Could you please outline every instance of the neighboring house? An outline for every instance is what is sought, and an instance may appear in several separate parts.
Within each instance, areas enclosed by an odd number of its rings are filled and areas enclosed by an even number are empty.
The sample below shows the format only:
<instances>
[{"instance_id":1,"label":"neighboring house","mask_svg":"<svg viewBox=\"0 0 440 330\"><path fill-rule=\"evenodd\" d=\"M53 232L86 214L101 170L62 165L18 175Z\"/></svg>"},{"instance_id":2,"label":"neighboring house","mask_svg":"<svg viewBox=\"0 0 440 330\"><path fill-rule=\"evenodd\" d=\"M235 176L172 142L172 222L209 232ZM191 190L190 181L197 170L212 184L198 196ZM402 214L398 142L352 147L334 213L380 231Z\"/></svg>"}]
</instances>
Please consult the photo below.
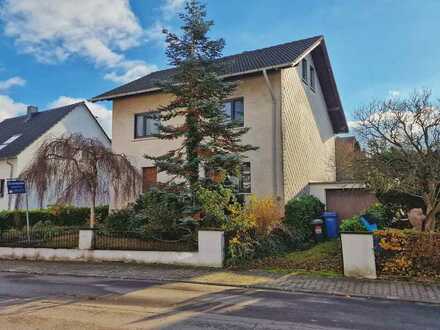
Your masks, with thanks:
<instances>
[{"instance_id":1,"label":"neighboring house","mask_svg":"<svg viewBox=\"0 0 440 330\"><path fill-rule=\"evenodd\" d=\"M334 181L336 176L334 163L335 143L335 134L348 132L347 124L337 89L323 36L291 42L258 50L245 52L220 59L226 66L222 78L236 81L238 87L225 104L225 110L231 119L241 121L243 125L252 129L243 137L243 142L258 146L259 150L248 153L249 159L243 166L241 182L242 193L254 193L259 196L275 196L284 202L299 194L308 192L309 181ZM166 174L157 172L152 163L144 158L145 154L160 155L175 147L176 141L167 141L159 140L150 136L156 131L155 118L151 114L161 106L169 103L173 96L162 92L155 83L173 76L174 68L155 72L98 96L94 97L92 101L113 100L113 118L112 145L113 151L126 154L144 174L144 189L156 182L166 180Z\"/></svg>"},{"instance_id":2,"label":"neighboring house","mask_svg":"<svg viewBox=\"0 0 440 330\"><path fill-rule=\"evenodd\" d=\"M8 178L17 178L27 167L31 163L36 152L45 139L78 133L88 137L92 137L96 138L109 147L111 146L111 141L84 102L78 103L45 111L39 112L36 107L29 106L26 115L8 119L0 122L0 210L11 209L15 209L15 198L7 192L6 183ZM29 203L30 208L36 208L40 206L32 192ZM48 200L41 206L45 207L49 203L53 203L53 200Z\"/></svg>"},{"instance_id":3,"label":"neighboring house","mask_svg":"<svg viewBox=\"0 0 440 330\"><path fill-rule=\"evenodd\" d=\"M336 177L336 181L353 180L355 175L354 170L353 163L356 157L360 155L361 151L360 144L354 136L346 136L344 137L337 137L335 141L335 155Z\"/></svg>"},{"instance_id":4,"label":"neighboring house","mask_svg":"<svg viewBox=\"0 0 440 330\"><path fill-rule=\"evenodd\" d=\"M363 213L367 208L377 201L375 194L367 190L363 182L355 180L354 164L355 158L361 155L362 151L359 143L354 136L345 136L335 138L335 153L336 181L332 182L310 182L310 193L320 199L326 206L326 211L333 211L337 213L341 220Z\"/></svg>"}]
</instances>

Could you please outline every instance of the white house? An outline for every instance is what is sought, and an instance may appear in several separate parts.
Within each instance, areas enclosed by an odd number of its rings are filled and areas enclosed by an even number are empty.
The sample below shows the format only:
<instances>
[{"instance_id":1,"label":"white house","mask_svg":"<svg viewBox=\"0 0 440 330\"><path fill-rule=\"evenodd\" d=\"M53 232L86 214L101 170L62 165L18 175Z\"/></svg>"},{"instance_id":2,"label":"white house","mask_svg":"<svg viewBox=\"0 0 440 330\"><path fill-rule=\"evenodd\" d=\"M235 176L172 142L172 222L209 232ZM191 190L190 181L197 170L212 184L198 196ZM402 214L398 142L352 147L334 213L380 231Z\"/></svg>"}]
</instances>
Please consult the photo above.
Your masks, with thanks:
<instances>
[{"instance_id":1,"label":"white house","mask_svg":"<svg viewBox=\"0 0 440 330\"><path fill-rule=\"evenodd\" d=\"M92 137L96 138L110 148L111 142L109 138L87 106L84 102L74 104L39 112L37 107L29 106L26 115L8 119L0 122L0 210L12 210L15 206L13 195L8 195L7 188L7 179L18 177L27 167L33 159L35 153L41 144L47 139L75 133L88 137ZM29 208L35 208L39 207L37 200L34 198L30 198L29 203ZM48 199L43 206L55 202Z\"/></svg>"}]
</instances>

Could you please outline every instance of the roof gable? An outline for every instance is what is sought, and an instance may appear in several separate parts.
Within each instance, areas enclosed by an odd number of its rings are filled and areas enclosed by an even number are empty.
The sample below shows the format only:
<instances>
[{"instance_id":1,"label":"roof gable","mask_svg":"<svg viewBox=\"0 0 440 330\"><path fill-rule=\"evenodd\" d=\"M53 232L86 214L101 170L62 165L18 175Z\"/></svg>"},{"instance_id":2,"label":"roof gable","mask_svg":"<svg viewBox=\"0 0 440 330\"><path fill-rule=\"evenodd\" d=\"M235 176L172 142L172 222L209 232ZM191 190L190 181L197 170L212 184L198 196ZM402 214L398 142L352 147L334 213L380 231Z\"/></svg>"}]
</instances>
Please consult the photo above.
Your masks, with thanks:
<instances>
[{"instance_id":1,"label":"roof gable","mask_svg":"<svg viewBox=\"0 0 440 330\"><path fill-rule=\"evenodd\" d=\"M28 119L27 115L11 118L0 122L0 145L15 136L19 136L15 140L8 144L0 150L0 158L7 158L16 156L51 128L73 110L79 106L85 105L83 102L73 104L61 107L35 113Z\"/></svg>"}]
</instances>

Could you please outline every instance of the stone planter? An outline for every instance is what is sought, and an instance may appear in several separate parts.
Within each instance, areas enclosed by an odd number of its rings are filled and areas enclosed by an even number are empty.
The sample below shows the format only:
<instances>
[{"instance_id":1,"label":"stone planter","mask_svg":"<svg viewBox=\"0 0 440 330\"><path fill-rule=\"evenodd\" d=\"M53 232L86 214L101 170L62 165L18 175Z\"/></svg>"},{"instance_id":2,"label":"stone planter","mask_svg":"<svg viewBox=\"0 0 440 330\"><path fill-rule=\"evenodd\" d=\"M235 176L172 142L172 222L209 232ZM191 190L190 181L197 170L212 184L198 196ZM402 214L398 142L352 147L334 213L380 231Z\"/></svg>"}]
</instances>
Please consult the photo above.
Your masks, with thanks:
<instances>
[{"instance_id":1,"label":"stone planter","mask_svg":"<svg viewBox=\"0 0 440 330\"><path fill-rule=\"evenodd\" d=\"M360 232L342 232L341 235L342 249L344 272L344 276L371 279L377 279L376 272L374 245L372 233Z\"/></svg>"}]
</instances>

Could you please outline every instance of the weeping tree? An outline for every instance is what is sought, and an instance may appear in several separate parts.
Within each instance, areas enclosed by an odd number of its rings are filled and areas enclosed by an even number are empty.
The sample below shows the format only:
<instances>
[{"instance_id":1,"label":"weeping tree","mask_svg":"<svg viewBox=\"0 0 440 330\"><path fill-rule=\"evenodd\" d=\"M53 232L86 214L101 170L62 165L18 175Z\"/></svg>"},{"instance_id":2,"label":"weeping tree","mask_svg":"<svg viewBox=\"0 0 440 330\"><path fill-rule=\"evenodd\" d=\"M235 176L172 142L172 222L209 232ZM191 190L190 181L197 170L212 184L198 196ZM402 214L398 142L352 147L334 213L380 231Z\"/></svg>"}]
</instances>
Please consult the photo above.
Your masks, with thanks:
<instances>
[{"instance_id":1,"label":"weeping tree","mask_svg":"<svg viewBox=\"0 0 440 330\"><path fill-rule=\"evenodd\" d=\"M112 190L114 200L127 199L137 196L140 175L124 155L114 153L95 138L88 138L78 134L46 140L39 148L32 162L20 177L26 181L29 190L36 192L38 200L41 206L49 193L53 194L57 204L63 204L81 200L90 202L90 227L94 227L96 221L95 208L98 201L109 196L109 190Z\"/></svg>"},{"instance_id":2,"label":"weeping tree","mask_svg":"<svg viewBox=\"0 0 440 330\"><path fill-rule=\"evenodd\" d=\"M158 157L146 155L147 159L153 160L159 171L167 173L175 181L182 183L187 186L194 198L195 191L206 182L205 178L202 174L202 170L208 169L219 177L224 177L229 174L236 175L245 152L257 149L253 146L241 143L241 137L249 130L237 122L232 120L224 112L224 101L234 91L235 85L221 78L220 74L224 68L216 60L220 58L225 43L223 39L213 40L208 37L208 33L214 22L206 19L206 9L197 1L193 0L186 3L185 11L180 16L183 23L181 30L184 32L180 35L164 30L168 46L166 52L170 65L175 66L175 71L171 79L158 84L164 92L171 94L175 97L170 103L159 108L159 116L162 121L157 138L164 140L175 140L179 142L177 147ZM180 118L179 124L172 125L167 122L174 118Z\"/></svg>"},{"instance_id":3,"label":"weeping tree","mask_svg":"<svg viewBox=\"0 0 440 330\"><path fill-rule=\"evenodd\" d=\"M440 213L440 104L431 102L431 94L429 90L415 92L407 98L401 99L394 98L379 102L374 102L360 109L356 114L359 125L357 133L365 148L365 153L360 154L359 158L355 163L357 176L365 181L370 188L380 195L391 193L411 196L422 201L426 209L426 219L423 224L423 230L430 231L435 229L436 215Z\"/></svg>"}]
</instances>

